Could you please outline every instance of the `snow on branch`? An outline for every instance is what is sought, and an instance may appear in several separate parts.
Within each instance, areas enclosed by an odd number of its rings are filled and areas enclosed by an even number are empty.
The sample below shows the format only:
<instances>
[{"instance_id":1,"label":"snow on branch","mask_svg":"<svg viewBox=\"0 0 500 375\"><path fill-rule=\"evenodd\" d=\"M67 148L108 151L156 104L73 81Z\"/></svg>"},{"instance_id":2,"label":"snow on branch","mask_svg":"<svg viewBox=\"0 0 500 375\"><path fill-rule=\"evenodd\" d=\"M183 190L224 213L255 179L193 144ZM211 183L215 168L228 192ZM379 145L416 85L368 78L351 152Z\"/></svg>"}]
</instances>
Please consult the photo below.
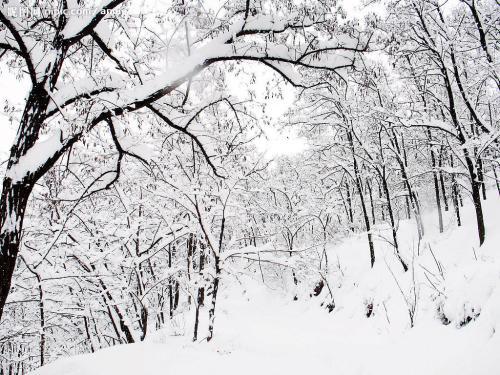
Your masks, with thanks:
<instances>
[{"instance_id":1,"label":"snow on branch","mask_svg":"<svg viewBox=\"0 0 500 375\"><path fill-rule=\"evenodd\" d=\"M75 43L84 37L91 34L97 25L104 19L108 12L114 9L126 0L105 0L98 7L93 10L92 14L86 14L82 17L78 17L78 12L67 20L67 22L61 34L63 35L64 41L68 46Z\"/></svg>"},{"instance_id":2,"label":"snow on branch","mask_svg":"<svg viewBox=\"0 0 500 375\"><path fill-rule=\"evenodd\" d=\"M26 176L37 171L41 167L43 166L45 162L56 154L63 146L61 142L61 132L57 131L44 140L37 141L33 147L29 149L25 155L24 155L7 171L6 176L10 178L14 181L21 181Z\"/></svg>"}]
</instances>

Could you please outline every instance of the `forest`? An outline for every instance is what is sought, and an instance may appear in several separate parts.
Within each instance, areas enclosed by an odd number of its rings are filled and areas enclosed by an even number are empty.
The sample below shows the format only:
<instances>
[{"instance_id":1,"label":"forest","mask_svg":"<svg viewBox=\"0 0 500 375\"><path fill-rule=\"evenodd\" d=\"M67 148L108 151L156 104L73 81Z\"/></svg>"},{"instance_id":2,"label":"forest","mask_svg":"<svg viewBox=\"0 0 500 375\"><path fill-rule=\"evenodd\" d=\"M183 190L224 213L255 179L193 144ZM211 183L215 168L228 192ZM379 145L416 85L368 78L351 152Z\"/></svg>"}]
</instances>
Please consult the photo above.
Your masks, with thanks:
<instances>
[{"instance_id":1,"label":"forest","mask_svg":"<svg viewBox=\"0 0 500 375\"><path fill-rule=\"evenodd\" d=\"M422 374L491 375L500 373L500 21L500 5L497 0L4 0L0 3L0 165L0 375L255 374L332 373L342 375Z\"/></svg>"}]
</instances>

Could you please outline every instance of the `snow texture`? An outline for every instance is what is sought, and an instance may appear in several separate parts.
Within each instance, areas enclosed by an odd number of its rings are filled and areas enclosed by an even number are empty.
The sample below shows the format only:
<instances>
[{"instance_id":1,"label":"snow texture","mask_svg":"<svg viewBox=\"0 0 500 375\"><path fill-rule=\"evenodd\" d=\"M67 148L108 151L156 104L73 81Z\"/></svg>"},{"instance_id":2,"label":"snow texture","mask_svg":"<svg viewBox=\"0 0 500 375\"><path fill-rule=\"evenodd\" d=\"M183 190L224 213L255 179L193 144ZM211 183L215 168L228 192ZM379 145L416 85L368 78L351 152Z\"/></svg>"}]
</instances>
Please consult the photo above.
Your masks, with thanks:
<instances>
[{"instance_id":1,"label":"snow texture","mask_svg":"<svg viewBox=\"0 0 500 375\"><path fill-rule=\"evenodd\" d=\"M473 209L471 205L464 207L465 226L440 234L428 227L429 233L419 246L413 221L401 222L399 237L406 256L415 252L410 271L404 274L383 240L377 240L378 261L373 269L359 260L366 258L366 244L363 234L356 235L341 243L329 246L329 257L338 264L330 270L329 281L334 289L336 308L330 314L319 306L319 297L311 297L304 291L296 302L292 300L290 291L245 276L240 278L241 283L224 283L217 315L217 334L212 342L189 342L188 337L178 336L185 333L184 317L178 316L172 321L171 326L148 337L146 342L109 348L96 353L61 359L32 373L31 375L123 375L194 374L277 374L332 373L346 375L406 374L411 375L490 375L498 373L500 366L500 337L498 333L500 321L500 261L495 244L499 243L500 235L494 228L500 217L500 199L491 199L485 210L490 238L481 248L475 248ZM413 287L418 293L414 327L410 327L407 309ZM434 212L428 212L424 217L427 224L434 221ZM367 319L367 307L371 303L372 315ZM384 228L378 228L380 236L384 235ZM451 215L446 219L451 223Z\"/></svg>"}]
</instances>

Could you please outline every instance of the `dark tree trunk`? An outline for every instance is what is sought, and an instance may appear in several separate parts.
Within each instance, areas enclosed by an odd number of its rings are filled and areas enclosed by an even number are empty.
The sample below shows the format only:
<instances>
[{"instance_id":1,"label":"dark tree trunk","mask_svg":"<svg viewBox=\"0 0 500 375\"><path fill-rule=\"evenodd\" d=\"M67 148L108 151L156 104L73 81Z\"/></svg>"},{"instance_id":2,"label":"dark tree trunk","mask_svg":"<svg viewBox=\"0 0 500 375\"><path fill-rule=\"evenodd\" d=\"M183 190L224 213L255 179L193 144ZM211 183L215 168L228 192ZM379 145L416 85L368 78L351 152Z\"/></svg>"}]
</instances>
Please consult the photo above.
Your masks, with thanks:
<instances>
[{"instance_id":1,"label":"dark tree trunk","mask_svg":"<svg viewBox=\"0 0 500 375\"><path fill-rule=\"evenodd\" d=\"M480 186L481 181L478 178L477 171L472 158L471 158L469 149L465 147L462 147L465 161L469 175L472 191L473 204L475 208L478 234L480 245L482 245L485 239L485 231L484 220L481 203ZM458 117L456 110L452 84L448 75L448 71L443 61L442 60L440 68L448 98L448 109L454 126L457 132L457 137L461 144L463 146L467 145L467 139ZM454 61L454 55L452 52L451 56L454 67L455 77L458 78L457 71L457 67ZM459 79L456 80L461 90L461 85Z\"/></svg>"},{"instance_id":2,"label":"dark tree trunk","mask_svg":"<svg viewBox=\"0 0 500 375\"><path fill-rule=\"evenodd\" d=\"M451 176L452 182L452 199L457 220L457 224L460 228L461 224L460 209L458 197L458 187L454 171ZM450 165L453 170L454 164L453 155L451 155L450 160Z\"/></svg>"},{"instance_id":3,"label":"dark tree trunk","mask_svg":"<svg viewBox=\"0 0 500 375\"><path fill-rule=\"evenodd\" d=\"M212 287L212 301L211 306L209 312L209 319L208 334L207 341L211 341L213 337L215 317L216 302L217 298L218 290L220 279L220 273L221 271L219 263L219 260L216 256L215 261L215 274Z\"/></svg>"},{"instance_id":4,"label":"dark tree trunk","mask_svg":"<svg viewBox=\"0 0 500 375\"><path fill-rule=\"evenodd\" d=\"M40 323L39 335L40 334L39 348L40 366L43 366L45 363L45 352L46 340L45 331L46 321L45 317L44 296L42 285L42 280L39 273L33 268L32 268L25 262L27 270L35 276L37 282L38 296L38 304Z\"/></svg>"},{"instance_id":5,"label":"dark tree trunk","mask_svg":"<svg viewBox=\"0 0 500 375\"><path fill-rule=\"evenodd\" d=\"M36 274L38 284L39 298L39 303L40 325L40 366L43 366L45 362L45 346L46 342L45 331L45 314L44 301L42 285L40 275Z\"/></svg>"},{"instance_id":6,"label":"dark tree trunk","mask_svg":"<svg viewBox=\"0 0 500 375\"><path fill-rule=\"evenodd\" d=\"M87 340L89 343L91 353L94 353L95 351L95 350L90 333L89 328L88 319L85 315L83 318L85 331L86 332Z\"/></svg>"},{"instance_id":7,"label":"dark tree trunk","mask_svg":"<svg viewBox=\"0 0 500 375\"><path fill-rule=\"evenodd\" d=\"M481 182L477 180L476 172L472 161L468 155L466 155L465 158L468 170L470 175L472 192L472 197L476 215L477 227L478 234L480 245L484 243L485 238L485 234L484 218L482 208L480 186L481 186Z\"/></svg>"},{"instance_id":8,"label":"dark tree trunk","mask_svg":"<svg viewBox=\"0 0 500 375\"><path fill-rule=\"evenodd\" d=\"M354 221L353 214L352 201L350 187L348 183L347 182L345 183L346 187L346 192L347 196L346 198L348 206L348 217L350 224L350 228L353 233L354 231L354 224L353 219Z\"/></svg>"},{"instance_id":9,"label":"dark tree trunk","mask_svg":"<svg viewBox=\"0 0 500 375\"><path fill-rule=\"evenodd\" d=\"M384 204L381 204L381 217L382 221L385 221L385 217ZM378 187L379 193L379 199L382 199L382 190L380 186L380 183Z\"/></svg>"},{"instance_id":10,"label":"dark tree trunk","mask_svg":"<svg viewBox=\"0 0 500 375\"><path fill-rule=\"evenodd\" d=\"M357 161L355 154L354 145L351 132L348 130L347 134L352 154L354 171L355 173L355 182L362 208L363 216L367 233L369 247L371 267L373 267L375 262L375 256L374 247L371 230L370 222L367 211L361 182L361 178Z\"/></svg>"},{"instance_id":11,"label":"dark tree trunk","mask_svg":"<svg viewBox=\"0 0 500 375\"><path fill-rule=\"evenodd\" d=\"M198 333L199 319L200 309L204 304L204 297L205 293L204 286L202 285L198 287L196 303L195 318L194 330L193 337L193 341L196 341L198 337ZM200 278L200 280L203 284L204 280L200 277L202 277L204 266L204 261L205 257L204 250L205 247L200 243L198 247L199 251L199 258L198 271Z\"/></svg>"},{"instance_id":12,"label":"dark tree trunk","mask_svg":"<svg viewBox=\"0 0 500 375\"><path fill-rule=\"evenodd\" d=\"M454 181L452 181L452 197L455 213L457 220L457 225L460 226L461 226L460 208L459 206L457 190L456 182Z\"/></svg>"},{"instance_id":13,"label":"dark tree trunk","mask_svg":"<svg viewBox=\"0 0 500 375\"><path fill-rule=\"evenodd\" d=\"M174 312L177 308L179 300L179 286L177 281L172 277L170 276L168 286L169 308L169 316L172 320ZM171 268L172 266L172 259L175 254L175 245L169 245L168 252L168 267Z\"/></svg>"},{"instance_id":14,"label":"dark tree trunk","mask_svg":"<svg viewBox=\"0 0 500 375\"><path fill-rule=\"evenodd\" d=\"M437 205L438 217L439 229L440 233L443 233L443 217L440 198L439 185L438 176L437 174L434 170L433 172L434 188L435 192L436 204Z\"/></svg>"},{"instance_id":15,"label":"dark tree trunk","mask_svg":"<svg viewBox=\"0 0 500 375\"><path fill-rule=\"evenodd\" d=\"M369 194L371 208L372 220L372 224L375 225L376 223L375 208L373 199L373 195L372 188L368 180L367 179L366 185L367 183L367 187Z\"/></svg>"},{"instance_id":16,"label":"dark tree trunk","mask_svg":"<svg viewBox=\"0 0 500 375\"><path fill-rule=\"evenodd\" d=\"M407 218L408 220L411 219L411 215L410 200L409 195L406 195L405 198L406 208Z\"/></svg>"},{"instance_id":17,"label":"dark tree trunk","mask_svg":"<svg viewBox=\"0 0 500 375\"><path fill-rule=\"evenodd\" d=\"M494 164L492 167L496 183L497 189L497 190L500 196L500 182L498 176L497 177L496 167Z\"/></svg>"},{"instance_id":18,"label":"dark tree trunk","mask_svg":"<svg viewBox=\"0 0 500 375\"><path fill-rule=\"evenodd\" d=\"M179 282L176 279L174 282L174 292L173 305L173 309L176 310L179 304L180 292L179 288L180 288Z\"/></svg>"},{"instance_id":19,"label":"dark tree trunk","mask_svg":"<svg viewBox=\"0 0 500 375\"><path fill-rule=\"evenodd\" d=\"M484 180L483 169L483 165L482 158L480 157L478 157L477 171L478 175L478 182L479 182L483 198L483 200L486 200L487 199L486 192L486 186Z\"/></svg>"},{"instance_id":20,"label":"dark tree trunk","mask_svg":"<svg viewBox=\"0 0 500 375\"><path fill-rule=\"evenodd\" d=\"M98 279L98 280L103 291L105 298L104 300L107 306L111 305L116 314L118 318L119 326L121 331L125 337L126 343L134 343L135 341L132 332L125 321L124 315L117 304L115 303L113 298L109 290L101 278ZM92 267L95 272L95 267L92 265ZM107 297L107 302L106 300Z\"/></svg>"},{"instance_id":21,"label":"dark tree trunk","mask_svg":"<svg viewBox=\"0 0 500 375\"><path fill-rule=\"evenodd\" d=\"M449 210L448 198L447 197L445 186L444 175L442 169L444 146L441 146L441 150L440 150L438 166L439 166L439 177L441 189L444 205L445 212Z\"/></svg>"},{"instance_id":22,"label":"dark tree trunk","mask_svg":"<svg viewBox=\"0 0 500 375\"><path fill-rule=\"evenodd\" d=\"M431 130L427 127L427 135L429 142L430 152L432 167L433 180L434 184L435 196L438 214L439 230L441 234L443 231L443 216L442 212L440 195L438 175L436 168L437 167L436 158L432 143L432 137Z\"/></svg>"},{"instance_id":23,"label":"dark tree trunk","mask_svg":"<svg viewBox=\"0 0 500 375\"><path fill-rule=\"evenodd\" d=\"M4 307L9 293L12 278L16 263L17 256L19 252L24 215L29 196L31 192L33 184L30 182L18 182L14 183L11 178L5 176L4 180L1 200L0 204L1 210L0 231L0 321L2 316Z\"/></svg>"},{"instance_id":24,"label":"dark tree trunk","mask_svg":"<svg viewBox=\"0 0 500 375\"><path fill-rule=\"evenodd\" d=\"M195 234L191 233L188 237L186 247L187 245L187 272L188 280L191 280L191 271L194 270L195 265L194 264L193 260L194 252L195 254L197 244L196 243L196 238ZM188 300L188 304L191 305L191 295L187 295Z\"/></svg>"},{"instance_id":25,"label":"dark tree trunk","mask_svg":"<svg viewBox=\"0 0 500 375\"><path fill-rule=\"evenodd\" d=\"M386 177L385 166L383 166L381 175L382 183L387 202L387 208L390 220L391 227L394 246L398 258L401 263L403 268L405 272L408 271L408 267L400 255L398 242L395 222L394 215L392 207L392 203Z\"/></svg>"},{"instance_id":26,"label":"dark tree trunk","mask_svg":"<svg viewBox=\"0 0 500 375\"><path fill-rule=\"evenodd\" d=\"M396 158L400 167L403 182L408 192L406 199L407 208L409 213L409 205L411 205L411 210L415 216L419 238L421 239L424 235L424 229L423 224L420 213L419 205L417 197L412 188L409 180L406 168L405 159L403 159L401 155L401 151L396 133L393 129L392 134L393 136L392 141L393 145L396 150ZM403 153L406 155L406 152Z\"/></svg>"},{"instance_id":27,"label":"dark tree trunk","mask_svg":"<svg viewBox=\"0 0 500 375\"><path fill-rule=\"evenodd\" d=\"M173 281L172 277L169 278L168 287L169 307L169 316L171 320L173 316L174 307L173 282ZM172 245L168 245L168 267L171 268L172 266Z\"/></svg>"},{"instance_id":28,"label":"dark tree trunk","mask_svg":"<svg viewBox=\"0 0 500 375\"><path fill-rule=\"evenodd\" d=\"M140 341L144 341L145 338L147 333L148 325L148 311L146 307L141 303L141 307L140 324L142 332L140 337Z\"/></svg>"},{"instance_id":29,"label":"dark tree trunk","mask_svg":"<svg viewBox=\"0 0 500 375\"><path fill-rule=\"evenodd\" d=\"M50 71L42 82L35 84L31 89L25 105L16 136L16 140L11 149L2 186L2 194L0 200L0 310L0 322L10 288L11 281L20 247L20 242L26 206L33 187L40 177L48 171L61 154L56 154L44 163L35 171L28 172L26 176L15 176L14 171L20 160L37 142L42 127L50 97L45 88L48 82L49 90L54 88L67 50L62 47ZM60 48L59 38L56 42L56 48Z\"/></svg>"}]
</instances>

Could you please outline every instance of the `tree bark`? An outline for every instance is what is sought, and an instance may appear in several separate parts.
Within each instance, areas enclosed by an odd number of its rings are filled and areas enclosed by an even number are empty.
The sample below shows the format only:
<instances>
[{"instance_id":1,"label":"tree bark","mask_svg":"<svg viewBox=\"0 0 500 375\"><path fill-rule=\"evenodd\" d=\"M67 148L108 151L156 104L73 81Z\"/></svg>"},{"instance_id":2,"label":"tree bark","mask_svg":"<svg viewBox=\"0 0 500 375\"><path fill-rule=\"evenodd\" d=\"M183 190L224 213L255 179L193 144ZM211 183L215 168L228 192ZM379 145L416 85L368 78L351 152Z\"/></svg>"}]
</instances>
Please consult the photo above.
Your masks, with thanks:
<instances>
[{"instance_id":1,"label":"tree bark","mask_svg":"<svg viewBox=\"0 0 500 375\"><path fill-rule=\"evenodd\" d=\"M19 252L24 215L29 196L32 189L32 183L22 182L18 182L14 183L9 177L5 177L0 205L1 211L0 229L1 227L0 238L0 319L1 320L5 305L10 289L12 276L14 272L17 257Z\"/></svg>"},{"instance_id":2,"label":"tree bark","mask_svg":"<svg viewBox=\"0 0 500 375\"><path fill-rule=\"evenodd\" d=\"M439 167L439 177L441 189L444 205L445 212L446 211L450 210L449 209L448 199L446 193L445 185L444 176L442 169L443 157L443 152L444 146L441 146L439 157L438 165Z\"/></svg>"},{"instance_id":3,"label":"tree bark","mask_svg":"<svg viewBox=\"0 0 500 375\"><path fill-rule=\"evenodd\" d=\"M385 167L384 165L381 174L382 184L386 198L387 202L387 208L390 220L391 227L393 240L396 253L399 260L400 261L405 272L408 271L408 267L400 255L396 229L394 216L391 199L386 176Z\"/></svg>"},{"instance_id":4,"label":"tree bark","mask_svg":"<svg viewBox=\"0 0 500 375\"><path fill-rule=\"evenodd\" d=\"M12 276L14 272L17 257L19 252L25 212L29 197L34 186L38 179L48 171L60 155L55 156L48 160L35 171L28 172L26 176L19 176L22 180L14 180L15 176L11 176L22 157L34 146L38 139L50 97L44 87L45 82L34 86L30 92L23 112L14 144L11 149L2 187L2 194L0 200L0 307L0 321L1 321L5 305L10 288Z\"/></svg>"},{"instance_id":5,"label":"tree bark","mask_svg":"<svg viewBox=\"0 0 500 375\"><path fill-rule=\"evenodd\" d=\"M461 224L460 207L459 203L458 194L458 188L455 173L452 173L452 199L457 220L457 224L460 228ZM453 169L454 165L453 155L451 155L450 160L450 165Z\"/></svg>"},{"instance_id":6,"label":"tree bark","mask_svg":"<svg viewBox=\"0 0 500 375\"><path fill-rule=\"evenodd\" d=\"M203 285L198 287L196 302L195 319L193 338L193 341L196 341L198 337L198 332L199 320L200 308L204 305L204 301L205 289ZM198 273L200 277L200 281L203 283L204 281L201 277L202 277L204 266L204 262L205 256L204 251L204 247L200 241L199 247L198 245L199 252Z\"/></svg>"},{"instance_id":7,"label":"tree bark","mask_svg":"<svg viewBox=\"0 0 500 375\"><path fill-rule=\"evenodd\" d=\"M497 190L500 196L500 181L497 175L496 168L496 167L494 164L492 167L496 183Z\"/></svg>"},{"instance_id":8,"label":"tree bark","mask_svg":"<svg viewBox=\"0 0 500 375\"><path fill-rule=\"evenodd\" d=\"M396 158L400 167L403 182L406 187L408 194L406 203L408 209L408 204L412 205L411 206L411 210L415 216L419 238L421 239L424 235L424 229L423 224L420 213L419 205L416 194L414 192L411 186L406 169L405 159L403 159L401 155L401 151L397 137L395 132L393 128L392 135L393 135L392 142L394 147L396 151Z\"/></svg>"},{"instance_id":9,"label":"tree bark","mask_svg":"<svg viewBox=\"0 0 500 375\"><path fill-rule=\"evenodd\" d=\"M218 289L220 281L220 275L221 271L219 263L219 260L216 256L215 261L215 274L213 282L212 291L212 303L209 312L209 322L207 342L211 341L213 337L215 317L216 301L217 299Z\"/></svg>"},{"instance_id":10,"label":"tree bark","mask_svg":"<svg viewBox=\"0 0 500 375\"><path fill-rule=\"evenodd\" d=\"M480 245L484 244L485 236L485 231L484 218L482 208L480 186L481 188L481 182L477 180L476 172L472 161L466 152L468 150L464 150L465 154L465 159L470 176L471 179L472 197L476 215L477 228Z\"/></svg>"},{"instance_id":11,"label":"tree bark","mask_svg":"<svg viewBox=\"0 0 500 375\"><path fill-rule=\"evenodd\" d=\"M358 165L355 154L354 145L352 137L351 131L347 131L347 136L350 146L352 154L354 171L355 173L355 180L356 186L361 203L365 225L367 231L367 235L369 247L371 267L373 267L375 262L375 256L374 247L371 230L370 222L367 211L361 183L361 178Z\"/></svg>"},{"instance_id":12,"label":"tree bark","mask_svg":"<svg viewBox=\"0 0 500 375\"><path fill-rule=\"evenodd\" d=\"M350 229L353 233L354 232L354 228L352 202L350 187L346 180L345 186L346 184L346 190L347 198L346 198L348 205L348 217L350 224Z\"/></svg>"},{"instance_id":13,"label":"tree bark","mask_svg":"<svg viewBox=\"0 0 500 375\"><path fill-rule=\"evenodd\" d=\"M372 224L374 225L376 224L375 209L373 198L373 195L372 188L368 180L367 179L366 185L367 183L367 187L369 194L371 208L372 220Z\"/></svg>"},{"instance_id":14,"label":"tree bark","mask_svg":"<svg viewBox=\"0 0 500 375\"><path fill-rule=\"evenodd\" d=\"M431 130L427 127L427 136L429 143L430 152L432 167L433 180L434 184L435 196L438 214L438 218L439 228L440 233L443 233L443 217L441 203L439 185L438 172L437 174L436 167L437 167L436 158L432 143L432 137Z\"/></svg>"}]
</instances>

